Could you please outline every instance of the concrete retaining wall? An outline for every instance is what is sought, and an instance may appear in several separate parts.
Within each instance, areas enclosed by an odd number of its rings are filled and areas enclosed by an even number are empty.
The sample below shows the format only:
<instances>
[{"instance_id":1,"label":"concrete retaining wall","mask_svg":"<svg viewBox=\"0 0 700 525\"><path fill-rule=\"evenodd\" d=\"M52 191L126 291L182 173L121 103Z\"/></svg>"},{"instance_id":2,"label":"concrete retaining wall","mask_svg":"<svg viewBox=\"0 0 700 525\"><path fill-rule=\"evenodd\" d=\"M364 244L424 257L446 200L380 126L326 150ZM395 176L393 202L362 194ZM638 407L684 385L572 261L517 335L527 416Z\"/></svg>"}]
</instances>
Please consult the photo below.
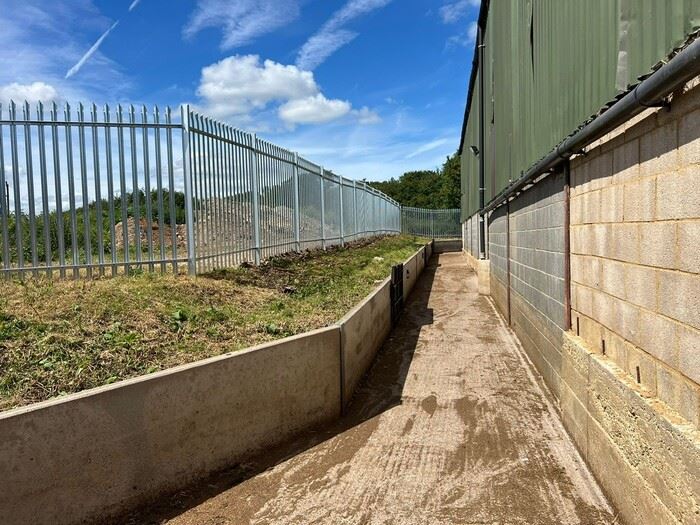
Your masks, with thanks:
<instances>
[{"instance_id":1,"label":"concrete retaining wall","mask_svg":"<svg viewBox=\"0 0 700 525\"><path fill-rule=\"evenodd\" d=\"M403 283L404 301L405 301L412 290L417 280L419 275L418 270L418 262L417 257L415 254L412 256L403 263L404 267L404 276Z\"/></svg>"},{"instance_id":2,"label":"concrete retaining wall","mask_svg":"<svg viewBox=\"0 0 700 525\"><path fill-rule=\"evenodd\" d=\"M337 327L329 327L281 341L183 366L154 374L0 414L0 472L2 476L0 495L1 522L6 525L70 524L118 513L137 506L162 493L178 489L209 473L234 465L250 454L285 440L302 430L336 418L340 415L340 333Z\"/></svg>"},{"instance_id":3,"label":"concrete retaining wall","mask_svg":"<svg viewBox=\"0 0 700 525\"><path fill-rule=\"evenodd\" d=\"M162 494L175 491L218 470L228 468L265 449L285 441L304 430L338 418L391 330L390 291L388 279L336 325L227 355L220 356L54 400L0 413L0 522L4 525L67 525L122 514ZM425 266L425 251L432 256L433 246L428 244L406 261L411 270L409 290Z\"/></svg>"},{"instance_id":4,"label":"concrete retaining wall","mask_svg":"<svg viewBox=\"0 0 700 525\"><path fill-rule=\"evenodd\" d=\"M344 318L339 323L341 335L342 361L342 373L341 380L343 384L342 401L343 407L347 407L358 384L375 359L377 353L391 330L390 287L390 280L387 280L359 305Z\"/></svg>"}]
</instances>

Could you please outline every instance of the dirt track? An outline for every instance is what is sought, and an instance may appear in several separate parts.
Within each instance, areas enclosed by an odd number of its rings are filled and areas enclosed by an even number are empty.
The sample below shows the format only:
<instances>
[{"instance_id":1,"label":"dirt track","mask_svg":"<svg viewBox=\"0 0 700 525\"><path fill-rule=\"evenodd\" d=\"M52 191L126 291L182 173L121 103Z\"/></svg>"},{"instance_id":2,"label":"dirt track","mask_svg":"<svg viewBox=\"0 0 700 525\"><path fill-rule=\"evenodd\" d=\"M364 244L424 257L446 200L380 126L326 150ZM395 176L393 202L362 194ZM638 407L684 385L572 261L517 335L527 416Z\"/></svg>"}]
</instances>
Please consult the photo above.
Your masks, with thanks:
<instances>
[{"instance_id":1,"label":"dirt track","mask_svg":"<svg viewBox=\"0 0 700 525\"><path fill-rule=\"evenodd\" d=\"M209 482L200 492L186 492L154 509L157 515L145 522L166 522L173 525L274 524L553 524L615 524L610 509L593 478L581 460L512 337L487 300L476 293L476 279L461 254L451 253L434 258L419 282L404 315L354 399L347 416L333 427L306 436L258 460Z\"/></svg>"}]
</instances>

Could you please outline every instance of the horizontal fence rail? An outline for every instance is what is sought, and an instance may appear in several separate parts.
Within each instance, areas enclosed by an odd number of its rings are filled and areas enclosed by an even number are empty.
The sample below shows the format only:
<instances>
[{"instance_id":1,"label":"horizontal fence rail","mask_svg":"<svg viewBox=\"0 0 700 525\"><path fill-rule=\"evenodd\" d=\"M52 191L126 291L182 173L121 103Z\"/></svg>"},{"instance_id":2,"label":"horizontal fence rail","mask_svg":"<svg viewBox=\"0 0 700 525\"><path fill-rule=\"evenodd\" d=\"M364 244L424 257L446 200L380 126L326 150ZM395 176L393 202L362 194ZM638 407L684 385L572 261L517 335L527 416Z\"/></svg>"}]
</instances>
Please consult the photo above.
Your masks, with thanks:
<instances>
[{"instance_id":1,"label":"horizontal fence rail","mask_svg":"<svg viewBox=\"0 0 700 525\"><path fill-rule=\"evenodd\" d=\"M449 238L461 238L460 209L427 209L408 207L402 207L401 213L402 217L402 232L406 233L434 239Z\"/></svg>"},{"instance_id":2,"label":"horizontal fence rail","mask_svg":"<svg viewBox=\"0 0 700 525\"><path fill-rule=\"evenodd\" d=\"M323 248L374 235L401 232L402 212L397 202L363 182L346 179L283 148L199 114L183 105L176 121L169 107L165 111L91 105L87 108L38 104L35 108L10 102L9 107L0 106L0 271L7 276L43 275L78 278L126 273L137 270L200 273L247 262L258 263L272 255L312 248Z\"/></svg>"}]
</instances>

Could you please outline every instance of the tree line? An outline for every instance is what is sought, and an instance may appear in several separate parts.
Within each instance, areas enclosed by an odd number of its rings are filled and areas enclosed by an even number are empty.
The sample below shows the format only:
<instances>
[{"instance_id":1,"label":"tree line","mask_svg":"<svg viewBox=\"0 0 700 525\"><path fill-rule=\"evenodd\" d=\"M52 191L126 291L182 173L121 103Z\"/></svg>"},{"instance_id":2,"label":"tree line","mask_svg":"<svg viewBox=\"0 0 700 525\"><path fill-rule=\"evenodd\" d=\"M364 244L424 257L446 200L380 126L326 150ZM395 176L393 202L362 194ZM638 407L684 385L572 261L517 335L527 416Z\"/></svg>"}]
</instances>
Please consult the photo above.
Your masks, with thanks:
<instances>
[{"instance_id":1,"label":"tree line","mask_svg":"<svg viewBox=\"0 0 700 525\"><path fill-rule=\"evenodd\" d=\"M368 182L371 186L383 192L404 206L416 207L432 209L440 209L459 208L461 197L460 170L460 156L456 153L447 158L441 167L431 170L408 171L397 179L393 178L387 181Z\"/></svg>"}]
</instances>

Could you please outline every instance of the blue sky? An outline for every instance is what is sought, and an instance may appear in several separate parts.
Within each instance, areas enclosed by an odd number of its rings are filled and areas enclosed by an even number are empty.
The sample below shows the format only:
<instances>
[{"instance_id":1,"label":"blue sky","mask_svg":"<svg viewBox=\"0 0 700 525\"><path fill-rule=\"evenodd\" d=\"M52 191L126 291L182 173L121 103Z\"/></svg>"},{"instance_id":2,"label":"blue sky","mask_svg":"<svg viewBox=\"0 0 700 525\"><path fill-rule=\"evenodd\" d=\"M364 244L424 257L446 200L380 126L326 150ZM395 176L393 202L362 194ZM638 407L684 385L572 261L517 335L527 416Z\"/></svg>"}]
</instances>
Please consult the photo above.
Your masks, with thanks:
<instances>
[{"instance_id":1,"label":"blue sky","mask_svg":"<svg viewBox=\"0 0 700 525\"><path fill-rule=\"evenodd\" d=\"M4 0L0 23L0 102L9 98L63 102L130 103L164 106L191 103L204 113L258 134L348 177L381 181L411 169L436 168L458 145L473 47L478 0Z\"/></svg>"}]
</instances>

